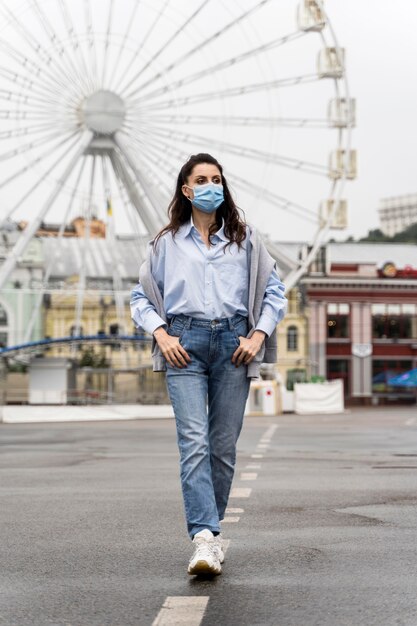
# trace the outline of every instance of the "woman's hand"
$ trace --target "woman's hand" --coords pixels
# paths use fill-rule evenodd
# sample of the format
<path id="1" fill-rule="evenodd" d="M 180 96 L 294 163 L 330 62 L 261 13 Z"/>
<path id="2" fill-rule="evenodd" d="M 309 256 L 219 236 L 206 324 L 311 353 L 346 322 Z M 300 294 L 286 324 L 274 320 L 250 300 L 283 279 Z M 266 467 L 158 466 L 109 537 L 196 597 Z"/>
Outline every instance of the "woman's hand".
<path id="1" fill-rule="evenodd" d="M 233 354 L 232 358 L 232 362 L 237 367 L 242 364 L 249 364 L 254 358 L 259 351 L 265 338 L 266 334 L 262 331 L 256 330 L 249 339 L 239 335 L 240 345 Z"/>
<path id="2" fill-rule="evenodd" d="M 162 326 L 160 326 L 155 330 L 153 334 L 160 348 L 163 355 L 172 367 L 187 367 L 187 361 L 190 362 L 191 358 L 179 342 L 179 338 L 168 334 Z"/>

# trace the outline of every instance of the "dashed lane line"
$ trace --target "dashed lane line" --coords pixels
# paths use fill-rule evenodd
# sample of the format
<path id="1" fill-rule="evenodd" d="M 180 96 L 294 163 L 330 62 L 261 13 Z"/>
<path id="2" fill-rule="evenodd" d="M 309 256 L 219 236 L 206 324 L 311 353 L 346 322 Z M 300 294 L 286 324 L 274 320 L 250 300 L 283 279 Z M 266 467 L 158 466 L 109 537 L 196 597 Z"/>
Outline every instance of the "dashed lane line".
<path id="1" fill-rule="evenodd" d="M 405 422 L 405 425 L 409 426 L 413 425 L 417 422 L 417 418 L 415 417 L 413 417 L 409 419 Z"/>
<path id="2" fill-rule="evenodd" d="M 168 596 L 154 621 L 151 626 L 200 626 L 209 600 L 209 596 Z"/>
<path id="3" fill-rule="evenodd" d="M 232 488 L 230 494 L 229 498 L 249 498 L 251 494 L 252 490 L 252 488 L 248 488 L 234 487 L 236 488 Z"/>
<path id="4" fill-rule="evenodd" d="M 240 476 L 240 480 L 245 481 L 249 481 L 256 480 L 258 476 L 259 475 L 255 472 L 241 472 Z"/>
<path id="5" fill-rule="evenodd" d="M 222 521 L 222 523 L 237 523 L 240 519 L 240 517 L 238 516 L 226 516 Z"/>
<path id="6" fill-rule="evenodd" d="M 226 510 L 226 514 L 234 514 L 243 513 L 244 511 L 244 509 L 242 508 L 233 508 L 227 507 Z"/>
<path id="7" fill-rule="evenodd" d="M 264 454 L 260 454 L 256 453 L 254 454 L 250 454 L 251 458 L 254 458 L 259 459 L 264 457 Z"/>
<path id="8" fill-rule="evenodd" d="M 247 465 L 246 464 L 245 469 L 261 469 L 261 464 L 253 463 L 251 463 Z"/>

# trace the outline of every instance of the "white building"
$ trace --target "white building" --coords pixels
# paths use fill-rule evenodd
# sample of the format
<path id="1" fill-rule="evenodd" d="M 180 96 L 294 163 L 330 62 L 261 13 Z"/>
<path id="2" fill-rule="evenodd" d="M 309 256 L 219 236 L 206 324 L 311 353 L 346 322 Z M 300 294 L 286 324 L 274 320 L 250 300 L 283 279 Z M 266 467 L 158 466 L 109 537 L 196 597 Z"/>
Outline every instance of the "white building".
<path id="1" fill-rule="evenodd" d="M 380 206 L 378 210 L 379 214 L 381 229 L 385 235 L 392 236 L 417 222 L 417 194 L 411 194 L 394 197 L 381 199 Z"/>

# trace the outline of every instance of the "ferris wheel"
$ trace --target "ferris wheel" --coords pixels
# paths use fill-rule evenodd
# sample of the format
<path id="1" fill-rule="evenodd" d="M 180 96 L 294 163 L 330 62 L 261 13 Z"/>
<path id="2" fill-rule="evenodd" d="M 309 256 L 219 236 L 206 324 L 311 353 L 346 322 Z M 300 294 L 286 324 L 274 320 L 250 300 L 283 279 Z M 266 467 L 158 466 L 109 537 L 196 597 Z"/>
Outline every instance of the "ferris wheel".
<path id="1" fill-rule="evenodd" d="M 356 176 L 356 153 L 351 148 L 351 130 L 355 124 L 355 102 L 349 95 L 343 50 L 339 46 L 321 0 L 196 0 L 192 2 L 161 0 L 0 0 L 0 159 L 3 165 L 0 180 L 0 223 L 19 218 L 29 222 L 0 269 L 0 289 L 5 283 L 45 218 L 61 223 L 59 237 L 72 219 L 83 211 L 87 220 L 86 237 L 93 212 L 107 223 L 106 241 L 113 252 L 118 233 L 152 237 L 167 221 L 167 208 L 179 168 L 191 153 L 210 152 L 222 163 L 238 205 L 244 209 L 246 218 L 260 229 L 289 289 L 294 285 L 314 257 L 329 228 L 343 228 L 346 223 L 346 203 L 342 196 L 344 182 Z M 290 246 L 275 244 L 296 241 L 305 243 L 304 254 L 292 255 Z M 46 281 L 53 271 L 54 258 L 50 258 L 45 269 Z M 85 289 L 85 268 L 80 267 L 79 289 Z M 114 290 L 120 292 L 121 284 L 115 263 Z"/>

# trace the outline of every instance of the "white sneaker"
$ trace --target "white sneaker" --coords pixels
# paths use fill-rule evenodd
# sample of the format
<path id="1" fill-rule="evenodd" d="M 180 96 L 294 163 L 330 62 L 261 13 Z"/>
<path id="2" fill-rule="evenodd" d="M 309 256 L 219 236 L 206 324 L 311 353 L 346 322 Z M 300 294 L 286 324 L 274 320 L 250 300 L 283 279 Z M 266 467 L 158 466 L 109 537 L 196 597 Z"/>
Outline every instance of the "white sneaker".
<path id="1" fill-rule="evenodd" d="M 204 529 L 194 535 L 193 542 L 195 546 L 195 550 L 188 567 L 188 572 L 190 575 L 205 574 L 221 574 L 221 566 L 215 542 L 215 538 L 210 530 Z"/>
<path id="2" fill-rule="evenodd" d="M 217 553 L 219 560 L 219 561 L 222 565 L 225 559 L 224 550 L 224 541 L 223 537 L 221 533 L 216 536 L 214 536 L 215 549 Z"/>

